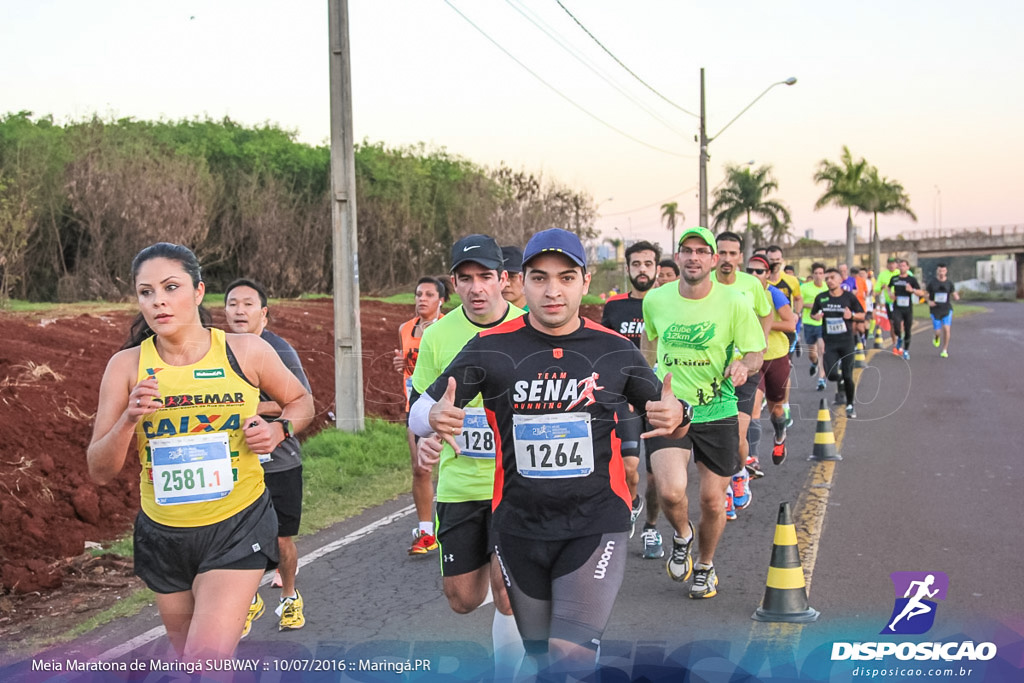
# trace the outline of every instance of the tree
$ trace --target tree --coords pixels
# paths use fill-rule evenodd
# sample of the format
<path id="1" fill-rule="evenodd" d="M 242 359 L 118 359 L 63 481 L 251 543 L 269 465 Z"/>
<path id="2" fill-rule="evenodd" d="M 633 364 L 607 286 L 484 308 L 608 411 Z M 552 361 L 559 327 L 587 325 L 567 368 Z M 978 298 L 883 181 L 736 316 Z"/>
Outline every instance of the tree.
<path id="1" fill-rule="evenodd" d="M 767 197 L 778 189 L 778 184 L 773 176 L 770 164 L 752 170 L 749 166 L 726 165 L 726 177 L 723 187 L 715 191 L 715 200 L 710 210 L 714 217 L 711 230 L 716 231 L 723 226 L 732 227 L 741 217 L 745 217 L 746 235 L 745 255 L 749 257 L 755 241 L 760 242 L 763 235 L 763 227 L 759 225 L 756 230 L 751 219 L 755 215 L 765 220 L 764 227 L 768 227 L 773 237 L 787 235 L 791 217 L 788 209 L 783 203 Z"/>
<path id="2" fill-rule="evenodd" d="M 846 228 L 846 263 L 852 265 L 855 251 L 855 235 L 852 217 L 853 208 L 858 207 L 863 189 L 862 179 L 869 166 L 865 159 L 854 160 L 848 147 L 844 145 L 839 164 L 825 159 L 819 162 L 818 168 L 813 177 L 815 184 L 825 183 L 825 191 L 815 204 L 815 210 L 831 205 L 847 208 L 848 214 Z"/>
<path id="3" fill-rule="evenodd" d="M 677 250 L 678 246 L 675 239 L 675 233 L 677 222 L 685 222 L 685 214 L 678 210 L 678 202 L 669 202 L 661 206 L 662 212 L 662 218 L 665 223 L 667 229 L 671 231 L 671 245 L 673 253 Z"/>
<path id="4" fill-rule="evenodd" d="M 871 166 L 863 175 L 861 181 L 861 190 L 857 206 L 858 210 L 871 213 L 873 217 L 873 241 L 874 247 L 873 264 L 876 271 L 880 271 L 880 245 L 878 223 L 878 216 L 896 213 L 903 213 L 916 222 L 917 218 L 910 206 L 910 200 L 903 187 L 899 182 L 891 180 L 880 175 L 877 167 Z"/>

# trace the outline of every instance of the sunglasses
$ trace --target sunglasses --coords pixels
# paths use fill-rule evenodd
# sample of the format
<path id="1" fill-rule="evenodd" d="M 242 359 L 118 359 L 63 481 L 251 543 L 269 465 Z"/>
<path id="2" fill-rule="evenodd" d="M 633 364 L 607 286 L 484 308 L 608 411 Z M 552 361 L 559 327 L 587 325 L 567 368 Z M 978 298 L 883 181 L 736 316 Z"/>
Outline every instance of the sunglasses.
<path id="1" fill-rule="evenodd" d="M 763 268 L 747 268 L 746 271 L 749 274 L 755 274 L 759 275 L 767 273 L 767 269 Z"/>

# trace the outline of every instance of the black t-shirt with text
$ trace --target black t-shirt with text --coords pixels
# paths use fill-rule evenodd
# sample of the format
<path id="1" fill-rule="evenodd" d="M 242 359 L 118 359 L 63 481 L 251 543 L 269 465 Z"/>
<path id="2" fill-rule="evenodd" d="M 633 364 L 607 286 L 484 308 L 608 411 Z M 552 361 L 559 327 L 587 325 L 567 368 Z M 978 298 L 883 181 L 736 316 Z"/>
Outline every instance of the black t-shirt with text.
<path id="1" fill-rule="evenodd" d="M 527 315 L 480 334 L 470 341 L 426 393 L 435 400 L 442 399 L 450 376 L 457 381 L 455 404 L 461 407 L 478 394 L 482 396 L 487 420 L 495 436 L 496 463 L 493 502 L 493 526 L 504 533 L 545 540 L 564 540 L 588 535 L 629 531 L 631 504 L 622 460 L 614 430 L 616 413 L 627 401 L 643 417 L 647 401 L 660 400 L 661 384 L 636 347 L 628 340 L 583 317 L 579 329 L 565 336 L 550 336 L 531 327 Z"/>
<path id="2" fill-rule="evenodd" d="M 892 291 L 893 306 L 904 308 L 912 307 L 913 303 L 913 291 L 922 289 L 914 276 L 909 274 L 905 276 L 896 273 L 888 283 Z"/>
<path id="3" fill-rule="evenodd" d="M 603 309 L 601 324 L 606 327 L 628 338 L 638 349 L 645 330 L 643 315 L 643 299 L 631 297 L 627 294 L 615 296 L 606 302 Z"/>
<path id="4" fill-rule="evenodd" d="M 855 294 L 844 290 L 837 296 L 832 296 L 828 290 L 818 294 L 815 298 L 811 311 L 813 315 L 823 311 L 822 328 L 823 337 L 826 344 L 838 344 L 852 341 L 852 320 L 844 320 L 844 309 L 849 308 L 852 313 L 860 313 L 864 310 Z"/>
<path id="5" fill-rule="evenodd" d="M 934 279 L 928 283 L 927 288 L 928 296 L 929 300 L 935 302 L 935 306 L 929 308 L 931 315 L 937 318 L 944 318 L 952 309 L 952 296 L 955 291 L 955 285 L 949 280 L 941 281 Z"/>

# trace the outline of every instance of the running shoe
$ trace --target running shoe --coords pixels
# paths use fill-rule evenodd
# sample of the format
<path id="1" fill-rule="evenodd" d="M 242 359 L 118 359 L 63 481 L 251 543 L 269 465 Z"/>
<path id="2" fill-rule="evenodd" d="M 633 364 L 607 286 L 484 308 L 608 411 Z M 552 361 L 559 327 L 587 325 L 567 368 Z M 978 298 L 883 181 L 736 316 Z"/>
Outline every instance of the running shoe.
<path id="1" fill-rule="evenodd" d="M 820 392 L 825 390 L 826 388 L 826 380 L 823 378 L 819 378 L 817 382 L 817 386 L 816 390 Z"/>
<path id="2" fill-rule="evenodd" d="M 254 602 L 250 604 L 241 636 L 243 639 L 247 636 L 251 630 L 252 622 L 260 618 L 265 613 L 265 603 L 261 597 L 257 592 Z"/>
<path id="3" fill-rule="evenodd" d="M 940 357 L 943 358 L 948 358 L 949 356 L 948 352 L 944 350 L 940 353 Z"/>
<path id="4" fill-rule="evenodd" d="M 662 536 L 656 528 L 652 527 L 648 528 L 644 528 L 641 534 L 643 542 L 643 559 L 661 559 L 665 555 Z"/>
<path id="5" fill-rule="evenodd" d="M 772 452 L 772 460 L 774 465 L 780 465 L 785 461 L 787 454 L 787 450 L 784 440 L 782 443 L 774 445 Z"/>
<path id="6" fill-rule="evenodd" d="M 809 376 L 813 376 L 817 373 L 818 369 L 818 367 L 816 363 L 811 363 L 809 369 Z"/>
<path id="7" fill-rule="evenodd" d="M 894 346 L 893 345 L 892 350 L 893 355 L 897 356 L 901 356 L 902 354 L 900 349 L 898 346 Z"/>
<path id="8" fill-rule="evenodd" d="M 666 569 L 669 576 L 675 581 L 679 582 L 686 581 L 692 575 L 693 563 L 690 552 L 695 536 L 695 532 L 692 523 L 688 522 L 690 533 L 690 540 L 685 542 L 679 541 L 673 534 L 673 546 L 671 554 L 666 564 Z"/>
<path id="9" fill-rule="evenodd" d="M 939 348 L 939 347 L 941 343 L 940 338 L 939 336 L 935 336 L 932 343 L 935 348 Z"/>
<path id="10" fill-rule="evenodd" d="M 714 597 L 717 593 L 718 579 L 713 565 L 705 565 L 701 564 L 694 568 L 694 579 L 689 591 L 689 597 L 693 599 L 702 599 Z"/>
<path id="11" fill-rule="evenodd" d="M 279 624 L 279 631 L 301 629 L 305 624 L 305 619 L 303 613 L 303 599 L 297 589 L 295 597 L 286 598 L 281 601 L 279 608 L 280 619 Z"/>
<path id="12" fill-rule="evenodd" d="M 637 495 L 633 502 L 631 510 L 631 528 L 629 538 L 634 537 L 636 522 L 640 515 L 644 507 L 644 497 Z"/>
<path id="13" fill-rule="evenodd" d="M 746 459 L 745 469 L 746 469 L 751 478 L 758 479 L 764 477 L 765 473 L 760 469 L 758 457 L 751 456 Z"/>
<path id="14" fill-rule="evenodd" d="M 435 536 L 422 531 L 417 531 L 414 542 L 408 551 L 408 555 L 422 555 L 438 548 L 438 544 Z"/>
<path id="15" fill-rule="evenodd" d="M 845 410 L 847 418 L 857 418 L 855 407 L 853 404 L 848 404 Z"/>
<path id="16" fill-rule="evenodd" d="M 726 489 L 726 505 L 725 512 L 727 521 L 733 521 L 737 519 L 736 509 L 735 509 L 733 492 L 732 492 L 731 486 Z"/>
<path id="17" fill-rule="evenodd" d="M 905 350 L 902 352 L 902 356 L 904 360 L 909 360 L 910 357 L 909 350 Z"/>
<path id="18" fill-rule="evenodd" d="M 749 475 L 744 468 L 740 473 L 732 476 L 729 491 L 732 495 L 734 505 L 736 509 L 744 509 L 749 506 L 752 501 L 752 495 L 749 483 Z"/>
<path id="19" fill-rule="evenodd" d="M 846 401 L 845 392 L 846 391 L 841 388 L 836 392 L 833 403 L 837 405 L 844 405 Z"/>

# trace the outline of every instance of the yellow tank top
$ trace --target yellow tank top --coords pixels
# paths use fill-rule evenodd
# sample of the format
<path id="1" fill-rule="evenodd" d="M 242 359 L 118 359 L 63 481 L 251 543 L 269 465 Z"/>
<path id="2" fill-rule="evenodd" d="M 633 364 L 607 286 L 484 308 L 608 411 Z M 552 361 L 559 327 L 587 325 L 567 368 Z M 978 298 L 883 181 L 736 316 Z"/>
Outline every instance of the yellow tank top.
<path id="1" fill-rule="evenodd" d="M 140 486 L 141 508 L 152 520 L 168 526 L 193 527 L 216 523 L 236 514 L 257 499 L 264 490 L 263 471 L 256 455 L 245 442 L 243 420 L 256 414 L 259 401 L 259 390 L 239 375 L 229 364 L 224 331 L 211 328 L 211 348 L 201 360 L 191 365 L 173 366 L 163 362 L 155 348 L 154 337 L 147 338 L 141 345 L 138 378 L 156 377 L 164 406 L 140 420 L 135 429 L 142 468 Z"/>

